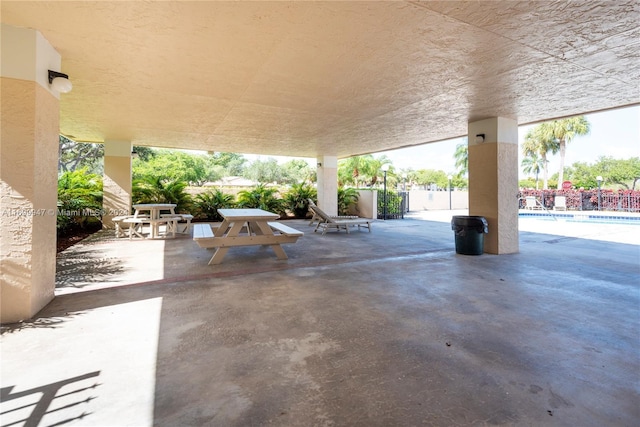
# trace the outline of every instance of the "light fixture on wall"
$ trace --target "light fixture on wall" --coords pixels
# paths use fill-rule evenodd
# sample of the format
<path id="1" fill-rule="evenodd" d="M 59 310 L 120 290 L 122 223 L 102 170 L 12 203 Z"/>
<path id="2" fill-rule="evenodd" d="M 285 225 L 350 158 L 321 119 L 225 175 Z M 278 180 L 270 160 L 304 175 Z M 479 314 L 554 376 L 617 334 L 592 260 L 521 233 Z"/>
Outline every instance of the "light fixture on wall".
<path id="1" fill-rule="evenodd" d="M 318 168 L 322 167 L 322 163 L 320 162 L 318 162 L 317 165 Z"/>
<path id="2" fill-rule="evenodd" d="M 50 70 L 48 70 L 48 78 L 49 82 L 53 89 L 61 93 L 67 93 L 71 91 L 73 86 L 69 79 L 68 75 L 66 74 Z"/>
<path id="3" fill-rule="evenodd" d="M 485 134 L 483 133 L 481 134 L 477 134 L 475 137 L 475 143 L 479 144 L 484 142 L 485 140 Z"/>

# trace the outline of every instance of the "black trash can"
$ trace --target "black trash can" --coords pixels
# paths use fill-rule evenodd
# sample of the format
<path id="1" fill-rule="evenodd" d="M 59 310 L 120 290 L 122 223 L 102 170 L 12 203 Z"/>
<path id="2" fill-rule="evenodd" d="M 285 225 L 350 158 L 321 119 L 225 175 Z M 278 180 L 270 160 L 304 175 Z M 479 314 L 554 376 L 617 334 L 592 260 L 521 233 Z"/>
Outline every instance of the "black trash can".
<path id="1" fill-rule="evenodd" d="M 455 243 L 456 253 L 466 255 L 483 255 L 484 233 L 488 233 L 488 224 L 485 218 L 480 216 L 453 216 L 451 222 L 452 229 L 455 233 Z"/>

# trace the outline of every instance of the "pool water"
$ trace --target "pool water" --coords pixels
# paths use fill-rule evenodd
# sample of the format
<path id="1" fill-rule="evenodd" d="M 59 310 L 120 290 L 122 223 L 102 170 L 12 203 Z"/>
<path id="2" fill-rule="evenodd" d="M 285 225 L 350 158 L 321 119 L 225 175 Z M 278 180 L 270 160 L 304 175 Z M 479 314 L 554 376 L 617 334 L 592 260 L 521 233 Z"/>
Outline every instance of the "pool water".
<path id="1" fill-rule="evenodd" d="M 636 225 L 640 225 L 640 215 L 635 214 L 625 215 L 607 214 L 609 215 L 585 213 L 581 212 L 577 213 L 550 213 L 520 213 L 518 218 L 527 218 L 545 221 L 570 222 L 589 223 L 615 224 Z"/>

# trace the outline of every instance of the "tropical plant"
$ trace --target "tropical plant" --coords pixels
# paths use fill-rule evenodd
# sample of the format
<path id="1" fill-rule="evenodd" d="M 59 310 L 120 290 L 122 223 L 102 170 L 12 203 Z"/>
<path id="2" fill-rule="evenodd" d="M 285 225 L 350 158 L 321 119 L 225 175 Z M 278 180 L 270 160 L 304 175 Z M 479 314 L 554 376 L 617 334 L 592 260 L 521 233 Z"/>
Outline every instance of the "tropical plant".
<path id="1" fill-rule="evenodd" d="M 359 198 L 359 192 L 354 188 L 350 187 L 346 187 L 340 186 L 337 191 L 338 195 L 338 215 L 348 215 L 352 205 L 356 204 Z"/>
<path id="2" fill-rule="evenodd" d="M 456 145 L 455 154 L 454 152 L 455 165 L 457 169 L 457 176 L 464 176 L 468 174 L 468 142 L 466 141 Z"/>
<path id="3" fill-rule="evenodd" d="M 381 169 L 384 165 L 388 165 L 388 169 L 386 174 L 387 182 L 388 187 L 395 187 L 398 181 L 395 170 L 390 159 L 386 155 L 382 155 L 372 161 L 371 166 L 374 172 L 370 182 L 370 186 L 374 186 L 378 182 L 382 183 L 384 179 L 385 172 Z"/>
<path id="4" fill-rule="evenodd" d="M 544 123 L 539 125 L 545 139 L 553 140 L 557 142 L 559 148 L 560 158 L 560 162 L 558 182 L 557 188 L 560 189 L 564 178 L 564 166 L 566 149 L 566 145 L 570 142 L 577 136 L 581 136 L 588 135 L 590 131 L 590 124 L 584 116 L 573 117 Z"/>
<path id="5" fill-rule="evenodd" d="M 282 199 L 278 197 L 278 190 L 273 187 L 268 187 L 264 184 L 260 184 L 253 189 L 240 191 L 237 198 L 237 205 L 242 208 L 256 208 L 280 214 L 284 214 L 284 203 Z"/>
<path id="6" fill-rule="evenodd" d="M 234 196 L 226 193 L 219 189 L 212 190 L 202 193 L 195 196 L 194 204 L 196 209 L 196 214 L 200 217 L 206 218 L 207 220 L 220 221 L 223 219 L 218 212 L 218 209 L 227 208 L 232 208 L 234 204 Z"/>
<path id="7" fill-rule="evenodd" d="M 352 184 L 357 188 L 364 186 L 374 186 L 381 178 L 383 174 L 381 170 L 382 165 L 387 164 L 391 165 L 391 161 L 387 156 L 383 155 L 377 158 L 369 154 L 367 155 L 351 157 L 340 161 L 338 165 L 338 178 L 340 185 Z M 393 182 L 397 181 L 391 167 L 387 174 L 389 178 L 393 177 Z"/>
<path id="8" fill-rule="evenodd" d="M 186 191 L 187 183 L 182 181 L 172 180 L 165 180 L 157 176 L 144 176 L 144 177 L 134 180 L 132 186 L 132 195 L 133 203 L 169 203 L 176 204 L 175 213 L 189 213 L 192 203 L 192 198 Z"/>
<path id="9" fill-rule="evenodd" d="M 317 191 L 312 185 L 301 183 L 292 185 L 289 191 L 285 194 L 284 199 L 285 207 L 293 212 L 296 218 L 305 218 L 309 210 L 309 199 L 315 200 L 317 197 Z"/>
<path id="10" fill-rule="evenodd" d="M 544 164 L 543 160 L 539 156 L 539 154 L 535 152 L 531 152 L 529 155 L 522 160 L 521 165 L 524 173 L 533 173 L 535 176 L 535 180 L 536 190 L 538 189 L 539 173 L 543 170 Z"/>
<path id="11" fill-rule="evenodd" d="M 556 140 L 549 136 L 543 125 L 546 125 L 544 123 L 529 130 L 525 136 L 525 139 L 522 145 L 522 152 L 525 157 L 529 157 L 538 156 L 541 160 L 543 164 L 543 188 L 548 189 L 548 161 L 547 157 L 548 153 L 556 154 L 559 149 L 559 145 Z"/>
<path id="12" fill-rule="evenodd" d="M 96 174 L 88 173 L 86 168 L 64 173 L 58 178 L 57 226 L 58 234 L 62 234 L 74 226 L 85 228 L 88 223 L 98 221 L 101 214 L 102 205 L 103 189 L 102 177 Z"/>
<path id="13" fill-rule="evenodd" d="M 353 184 L 356 188 L 360 187 L 360 183 L 365 179 L 365 176 L 370 175 L 372 167 L 368 163 L 373 159 L 373 155 L 367 155 L 363 156 L 354 156 L 339 161 L 338 166 L 338 177 L 340 185 Z"/>

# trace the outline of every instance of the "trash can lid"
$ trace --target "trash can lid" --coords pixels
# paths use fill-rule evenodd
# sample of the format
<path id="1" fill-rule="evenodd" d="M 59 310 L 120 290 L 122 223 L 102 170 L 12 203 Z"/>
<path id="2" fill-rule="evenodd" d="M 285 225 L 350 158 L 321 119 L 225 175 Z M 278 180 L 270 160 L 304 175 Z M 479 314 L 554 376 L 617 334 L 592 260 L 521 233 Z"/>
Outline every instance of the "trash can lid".
<path id="1" fill-rule="evenodd" d="M 486 218 L 481 216 L 452 216 L 452 225 L 469 226 L 483 226 L 487 225 Z"/>

